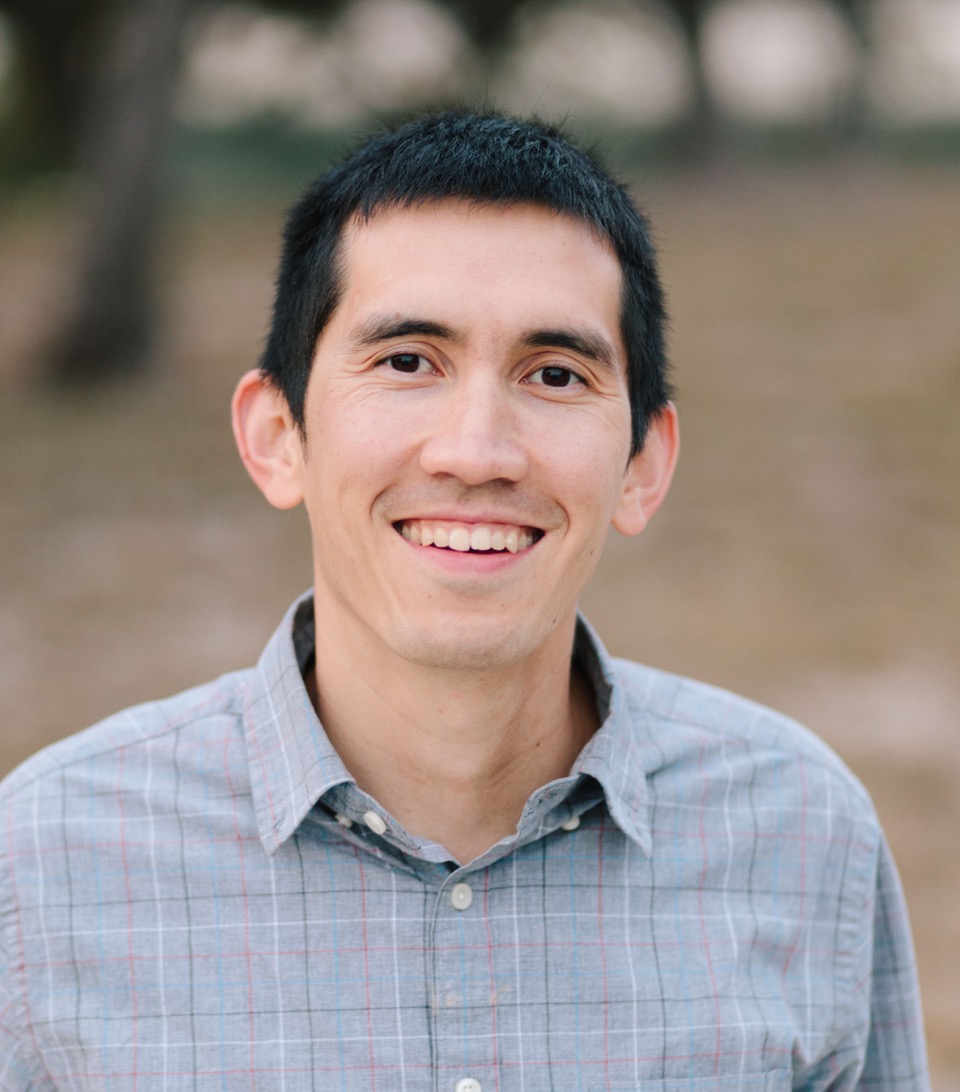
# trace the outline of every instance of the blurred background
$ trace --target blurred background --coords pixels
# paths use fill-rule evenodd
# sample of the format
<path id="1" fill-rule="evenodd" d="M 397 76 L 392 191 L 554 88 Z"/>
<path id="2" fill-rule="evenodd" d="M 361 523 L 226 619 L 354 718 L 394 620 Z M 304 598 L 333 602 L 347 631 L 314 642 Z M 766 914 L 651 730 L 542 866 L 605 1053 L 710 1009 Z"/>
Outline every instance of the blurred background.
<path id="1" fill-rule="evenodd" d="M 653 218 L 672 315 L 672 352 L 685 445 L 674 492 L 640 540 L 612 540 L 584 606 L 614 651 L 746 693 L 802 719 L 837 749 L 871 790 L 900 865 L 914 923 L 937 1090 L 960 1089 L 960 669 L 960 0 L 589 0 L 346 0 L 245 3 L 210 0 L 0 0 L 0 774 L 40 746 L 129 704 L 159 696 L 253 661 L 291 598 L 310 582 L 306 520 L 269 509 L 245 478 L 229 438 L 228 399 L 238 375 L 256 363 L 268 323 L 281 215 L 306 183 L 362 134 L 428 104 L 490 104 L 565 122 L 571 133 L 599 150 Z"/>

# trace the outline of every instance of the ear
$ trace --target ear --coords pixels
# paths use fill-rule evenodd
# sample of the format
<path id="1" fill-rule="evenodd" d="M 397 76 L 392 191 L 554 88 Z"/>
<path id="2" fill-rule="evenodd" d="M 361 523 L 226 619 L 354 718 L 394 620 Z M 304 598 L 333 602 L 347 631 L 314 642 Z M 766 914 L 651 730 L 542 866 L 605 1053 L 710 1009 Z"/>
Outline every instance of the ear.
<path id="1" fill-rule="evenodd" d="M 249 475 L 271 505 L 281 509 L 293 508 L 303 500 L 302 468 L 303 462 L 303 446 L 299 431 L 291 416 L 285 397 L 257 370 L 251 370 L 242 377 L 236 389 L 231 403 L 233 432 L 241 459 Z"/>
<path id="2" fill-rule="evenodd" d="M 644 443 L 640 452 L 632 457 L 625 473 L 620 498 L 612 519 L 613 526 L 622 534 L 630 536 L 639 534 L 645 527 L 665 497 L 671 482 L 679 451 L 679 432 L 676 408 L 671 402 L 664 409 L 649 421 Z"/>

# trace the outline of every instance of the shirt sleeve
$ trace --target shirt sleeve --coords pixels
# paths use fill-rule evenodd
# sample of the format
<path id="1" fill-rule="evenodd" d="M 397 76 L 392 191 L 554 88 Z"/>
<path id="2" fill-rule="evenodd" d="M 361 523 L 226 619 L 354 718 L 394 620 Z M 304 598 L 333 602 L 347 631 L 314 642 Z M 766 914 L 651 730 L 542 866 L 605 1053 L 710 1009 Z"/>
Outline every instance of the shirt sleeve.
<path id="1" fill-rule="evenodd" d="M 9 895 L 9 861 L 5 853 L 0 852 L 0 1092 L 35 1092 L 51 1087 L 44 1079 L 38 1083 L 31 1062 L 33 1053 L 24 1033 L 24 1008 L 19 988 L 20 974 L 16 952 L 11 936 L 11 923 L 16 913 Z M 5 840 L 6 831 L 0 837 Z"/>
<path id="2" fill-rule="evenodd" d="M 850 988 L 845 1014 L 840 1016 L 831 1049 L 803 1073 L 794 1072 L 794 1088 L 809 1092 L 931 1092 L 914 955 L 907 911 L 900 882 L 891 854 L 873 814 L 851 843 L 866 854 L 863 871 L 856 867 L 847 873 L 852 879 L 841 897 L 846 908 L 844 929 L 849 939 L 852 959 L 841 975 Z"/>
<path id="3" fill-rule="evenodd" d="M 22 1043 L 17 1031 L 16 1022 L 15 999 L 12 994 L 10 979 L 11 970 L 2 938 L 0 938 L 0 1092 L 27 1092 L 38 1087 L 33 1083 L 23 1058 Z"/>
<path id="4" fill-rule="evenodd" d="M 865 1092 L 905 1092 L 930 1088 L 915 960 L 906 906 L 899 877 L 887 844 L 881 834 L 877 870 L 876 898 L 874 902 L 872 958 L 869 985 L 870 1027 L 864 1067 L 857 1087 Z"/>

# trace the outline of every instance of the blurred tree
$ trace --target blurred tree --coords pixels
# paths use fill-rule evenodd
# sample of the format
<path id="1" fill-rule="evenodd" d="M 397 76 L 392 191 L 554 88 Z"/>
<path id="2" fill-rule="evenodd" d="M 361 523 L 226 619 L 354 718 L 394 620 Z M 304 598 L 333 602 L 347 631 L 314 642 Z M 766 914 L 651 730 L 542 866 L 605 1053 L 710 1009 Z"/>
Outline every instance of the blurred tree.
<path id="1" fill-rule="evenodd" d="M 159 171 L 164 137 L 177 88 L 190 20 L 208 5 L 202 0 L 0 0 L 13 28 L 18 88 L 11 132 L 22 132 L 25 160 L 32 167 L 76 167 L 86 184 L 80 247 L 59 325 L 45 347 L 43 369 L 57 381 L 86 383 L 137 370 L 149 362 L 156 326 L 151 276 L 159 216 Z M 273 9 L 327 19 L 346 5 L 346 0 L 276 0 Z"/>
<path id="2" fill-rule="evenodd" d="M 874 45 L 872 33 L 870 0 L 832 0 L 833 7 L 841 16 L 850 34 L 855 53 L 854 66 L 846 93 L 841 100 L 836 118 L 835 133 L 842 141 L 860 141 L 866 133 L 868 119 L 867 72 L 869 58 Z"/>
<path id="3" fill-rule="evenodd" d="M 677 151 L 680 157 L 688 161 L 701 161 L 711 158 L 717 146 L 720 116 L 707 74 L 703 44 L 703 30 L 707 14 L 712 4 L 712 0 L 665 0 L 665 5 L 674 15 L 683 37 L 687 52 L 690 76 L 691 98 L 689 111 L 677 134 Z"/>
<path id="4" fill-rule="evenodd" d="M 80 248 L 58 328 L 44 349 L 46 370 L 57 379 L 81 381 L 134 369 L 148 354 L 153 328 L 149 271 L 157 220 L 157 178 L 162 137 L 175 91 L 187 22 L 200 0 L 0 0 L 14 37 L 13 100 L 7 115 L 5 140 L 8 164 L 13 155 L 22 169 L 76 170 L 83 180 Z"/>
<path id="5" fill-rule="evenodd" d="M 691 81 L 691 104 L 688 112 L 677 132 L 677 154 L 688 161 L 709 160 L 722 145 L 722 117 L 711 86 L 705 58 L 704 31 L 708 16 L 719 0 L 660 0 L 675 18 L 686 45 Z M 828 0 L 847 28 L 855 53 L 855 64 L 846 92 L 840 99 L 831 125 L 826 126 L 826 135 L 847 142 L 859 140 L 865 131 L 867 116 L 866 78 L 869 53 L 871 48 L 870 15 L 871 0 Z M 648 0 L 635 0 L 642 6 Z"/>
<path id="6" fill-rule="evenodd" d="M 518 15 L 523 10 L 554 7 L 563 0 L 435 0 L 438 7 L 452 15 L 460 25 L 475 51 L 478 63 L 471 78 L 464 81 L 463 94 L 466 101 L 477 106 L 495 103 L 495 95 L 490 92 L 495 86 L 498 72 L 513 38 Z"/>
<path id="7" fill-rule="evenodd" d="M 5 16 L 12 38 L 12 70 L 8 77 L 7 106 L 0 131 L 3 167 L 26 171 L 62 169 L 72 165 L 77 149 L 77 136 L 84 105 L 89 99 L 94 70 L 88 59 L 96 56 L 105 30 L 116 10 L 117 0 L 0 0 L 0 13 Z"/>
<path id="8" fill-rule="evenodd" d="M 516 17 L 521 10 L 535 5 L 548 6 L 543 0 L 440 0 L 438 6 L 446 10 L 458 20 L 470 40 L 488 65 L 500 59 L 512 36 Z"/>
<path id="9" fill-rule="evenodd" d="M 50 373 L 64 382 L 85 382 L 135 370 L 149 358 L 155 323 L 150 279 L 159 210 L 159 169 L 164 136 L 178 80 L 188 19 L 198 7 L 198 0 L 131 0 L 113 9 L 98 57 L 86 57 L 87 68 L 96 70 L 85 101 L 81 103 L 75 162 L 86 180 L 84 222 L 71 291 L 65 300 L 61 326 L 47 347 Z"/>

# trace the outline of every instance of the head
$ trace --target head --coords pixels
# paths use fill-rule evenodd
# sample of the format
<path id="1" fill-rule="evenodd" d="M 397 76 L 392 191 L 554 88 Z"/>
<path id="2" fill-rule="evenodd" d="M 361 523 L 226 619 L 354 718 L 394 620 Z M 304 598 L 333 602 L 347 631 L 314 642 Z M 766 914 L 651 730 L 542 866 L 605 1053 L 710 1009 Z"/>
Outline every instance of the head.
<path id="1" fill-rule="evenodd" d="M 416 206 L 447 199 L 494 205 L 536 204 L 585 222 L 612 247 L 621 269 L 620 331 L 626 349 L 634 455 L 642 448 L 648 421 L 666 406 L 670 393 L 666 373 L 663 298 L 647 223 L 626 192 L 593 159 L 547 125 L 492 115 L 446 113 L 422 117 L 371 139 L 311 186 L 288 216 L 271 330 L 260 369 L 287 401 L 293 421 L 303 431 L 305 396 L 316 343 L 338 304 L 343 290 L 342 250 L 345 228 L 353 221 L 365 222 L 381 210 Z"/>
<path id="2" fill-rule="evenodd" d="M 662 307 L 646 225 L 626 196 L 590 159 L 544 127 L 492 117 L 442 115 L 425 119 L 374 140 L 317 183 L 290 215 L 272 332 L 261 369 L 243 376 L 234 395 L 234 429 L 245 466 L 270 503 L 283 508 L 304 503 L 311 526 L 316 611 L 324 620 L 325 653 L 353 663 L 408 664 L 470 672 L 569 661 L 577 600 L 597 562 L 610 526 L 629 536 L 641 532 L 668 489 L 677 450 L 676 415 L 668 402 L 663 364 Z"/>

